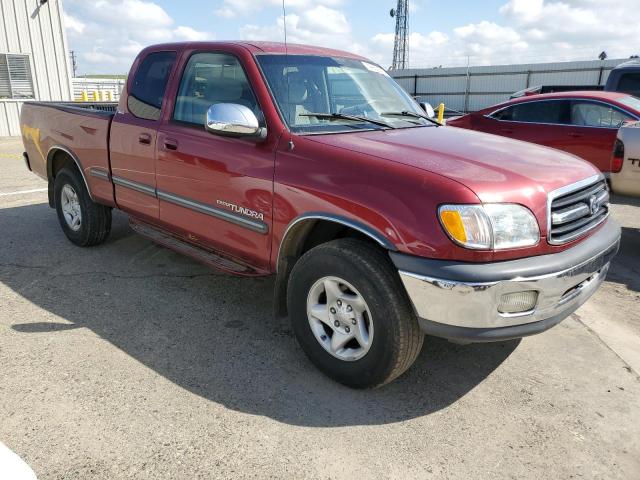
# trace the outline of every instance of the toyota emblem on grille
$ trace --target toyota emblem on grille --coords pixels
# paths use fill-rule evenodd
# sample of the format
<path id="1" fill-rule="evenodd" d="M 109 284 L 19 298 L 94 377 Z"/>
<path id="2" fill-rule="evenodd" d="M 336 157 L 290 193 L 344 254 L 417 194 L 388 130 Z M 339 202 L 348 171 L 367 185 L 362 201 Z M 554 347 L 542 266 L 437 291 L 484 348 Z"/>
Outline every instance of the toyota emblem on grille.
<path id="1" fill-rule="evenodd" d="M 595 215 L 598 211 L 600 208 L 600 203 L 596 195 L 591 195 L 589 199 L 589 207 L 591 215 Z"/>

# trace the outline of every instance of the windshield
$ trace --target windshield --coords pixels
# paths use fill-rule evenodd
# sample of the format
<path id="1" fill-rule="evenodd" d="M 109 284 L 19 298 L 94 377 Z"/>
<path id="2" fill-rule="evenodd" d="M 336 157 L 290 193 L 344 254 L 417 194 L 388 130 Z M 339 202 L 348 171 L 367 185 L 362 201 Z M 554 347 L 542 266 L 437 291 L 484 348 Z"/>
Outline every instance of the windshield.
<path id="1" fill-rule="evenodd" d="M 379 66 L 363 61 L 345 58 L 304 55 L 258 55 L 258 60 L 277 104 L 289 128 L 296 133 L 329 133 L 367 129 L 402 128 L 432 125 L 422 117 L 426 115 L 417 103 Z"/>

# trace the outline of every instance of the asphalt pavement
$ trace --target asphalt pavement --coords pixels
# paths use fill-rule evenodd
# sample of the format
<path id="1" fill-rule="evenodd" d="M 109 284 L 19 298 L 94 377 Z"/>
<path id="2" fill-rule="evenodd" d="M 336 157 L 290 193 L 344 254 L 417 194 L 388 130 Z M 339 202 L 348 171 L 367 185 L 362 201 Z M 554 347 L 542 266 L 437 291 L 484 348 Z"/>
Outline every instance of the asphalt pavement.
<path id="1" fill-rule="evenodd" d="M 313 367 L 300 350 L 287 323 L 272 317 L 272 279 L 241 279 L 220 274 L 137 236 L 130 229 L 125 215 L 115 212 L 112 235 L 104 245 L 82 250 L 67 241 L 46 201 L 46 184 L 23 166 L 20 139 L 0 140 L 0 439 L 43 479 L 200 478 L 426 479 L 431 478 L 640 479 L 640 200 L 614 196 L 613 215 L 623 226 L 623 243 L 605 284 L 587 304 L 558 326 L 541 335 L 503 343 L 461 346 L 429 337 L 413 369 L 382 390 L 352 391 L 327 379 Z"/>

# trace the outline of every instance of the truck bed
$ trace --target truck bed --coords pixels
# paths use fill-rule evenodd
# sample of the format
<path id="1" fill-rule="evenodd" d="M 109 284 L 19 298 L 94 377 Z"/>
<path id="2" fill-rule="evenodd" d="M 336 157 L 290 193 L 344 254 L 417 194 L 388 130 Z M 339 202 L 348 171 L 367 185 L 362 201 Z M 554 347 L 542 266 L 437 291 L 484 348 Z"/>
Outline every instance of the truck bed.
<path id="1" fill-rule="evenodd" d="M 31 170 L 48 181 L 51 177 L 56 155 L 66 154 L 75 161 L 84 178 L 92 198 L 96 201 L 109 205 L 114 205 L 113 190 L 110 183 L 100 180 L 99 175 L 109 175 L 110 170 L 108 145 L 110 125 L 117 108 L 117 103 L 98 102 L 94 103 L 60 102 L 28 102 L 23 105 L 20 118 L 22 135 Z"/>

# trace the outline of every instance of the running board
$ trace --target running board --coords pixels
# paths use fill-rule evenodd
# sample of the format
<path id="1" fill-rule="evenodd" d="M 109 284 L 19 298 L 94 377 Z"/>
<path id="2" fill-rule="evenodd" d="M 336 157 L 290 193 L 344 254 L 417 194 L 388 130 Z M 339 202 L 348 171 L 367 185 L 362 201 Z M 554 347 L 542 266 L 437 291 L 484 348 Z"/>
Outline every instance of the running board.
<path id="1" fill-rule="evenodd" d="M 155 226 L 130 216 L 129 223 L 132 229 L 140 235 L 162 246 L 189 257 L 210 267 L 233 275 L 254 277 L 259 276 L 268 276 L 269 272 L 262 270 L 253 268 L 230 258 L 187 242 L 176 236 Z"/>

